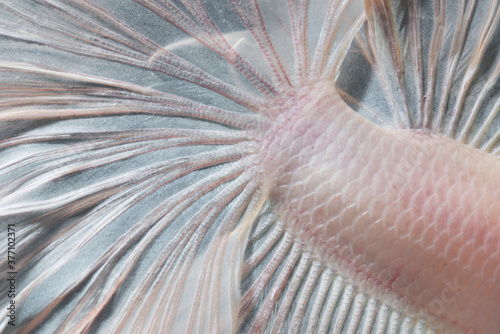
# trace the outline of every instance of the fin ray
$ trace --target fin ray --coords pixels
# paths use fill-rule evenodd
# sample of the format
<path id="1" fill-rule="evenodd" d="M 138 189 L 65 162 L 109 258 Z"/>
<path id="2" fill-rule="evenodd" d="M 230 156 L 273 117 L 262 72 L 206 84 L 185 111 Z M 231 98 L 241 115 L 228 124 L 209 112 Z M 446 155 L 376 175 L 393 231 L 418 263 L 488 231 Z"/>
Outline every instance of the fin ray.
<path id="1" fill-rule="evenodd" d="M 497 0 L 485 1 L 463 1 L 456 3 L 446 0 L 435 1 L 431 4 L 425 2 L 411 1 L 404 5 L 397 1 L 385 0 L 365 0 L 368 18 L 367 39 L 371 54 L 374 58 L 376 74 L 379 78 L 387 100 L 393 109 L 393 119 L 400 119 L 398 127 L 418 129 L 439 134 L 492 153 L 497 151 L 498 138 L 493 139 L 493 125 L 498 123 L 495 101 L 499 98 L 497 87 L 500 76 L 498 70 L 500 55 L 497 48 L 500 5 Z M 423 29 L 432 22 L 432 31 Z"/>

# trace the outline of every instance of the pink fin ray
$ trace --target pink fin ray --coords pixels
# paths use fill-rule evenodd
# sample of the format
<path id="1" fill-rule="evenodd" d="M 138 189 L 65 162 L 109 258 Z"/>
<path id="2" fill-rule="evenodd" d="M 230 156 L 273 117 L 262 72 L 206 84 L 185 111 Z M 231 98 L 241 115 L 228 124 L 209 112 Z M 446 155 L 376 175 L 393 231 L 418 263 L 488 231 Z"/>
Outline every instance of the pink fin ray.
<path id="1" fill-rule="evenodd" d="M 500 57 L 497 49 L 500 8 L 498 1 L 466 1 L 456 2 L 441 0 L 432 4 L 416 1 L 405 3 L 384 0 L 376 1 L 369 0 L 365 1 L 369 25 L 367 31 L 370 49 L 374 59 L 376 72 L 393 112 L 393 118 L 400 119 L 398 127 L 417 129 L 441 134 L 477 148 L 493 153 L 498 151 L 498 135 L 495 129 L 498 122 L 498 88 Z"/>

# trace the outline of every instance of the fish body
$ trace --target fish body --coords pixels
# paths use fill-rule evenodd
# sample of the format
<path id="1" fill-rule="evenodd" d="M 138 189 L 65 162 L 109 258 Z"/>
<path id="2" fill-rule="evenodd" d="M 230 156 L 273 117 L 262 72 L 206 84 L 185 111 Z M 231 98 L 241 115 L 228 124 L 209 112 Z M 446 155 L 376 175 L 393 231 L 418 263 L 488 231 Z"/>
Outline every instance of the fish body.
<path id="1" fill-rule="evenodd" d="M 0 286 L 1 305 L 16 304 L 15 314 L 2 307 L 1 332 L 118 333 L 452 333 L 497 334 L 500 330 L 500 102 L 499 1 L 286 0 L 273 2 L 264 0 L 137 0 L 124 2 L 84 0 L 1 1 L 0 6 L 0 184 L 0 218 L 16 232 L 15 295 L 10 298 L 5 280 Z M 8 256 L 2 253 L 1 270 L 7 272 Z"/>
<path id="2" fill-rule="evenodd" d="M 465 328 L 480 328 L 480 332 L 492 332 L 498 327 L 496 306 L 499 302 L 498 261 L 500 205 L 500 162 L 497 158 L 440 136 L 408 130 L 396 130 L 377 126 L 350 109 L 326 81 L 308 88 L 308 95 L 301 95 L 293 105 L 297 112 L 281 111 L 293 117 L 277 123 L 279 128 L 271 132 L 277 134 L 278 148 L 267 148 L 275 151 L 268 154 L 272 166 L 265 169 L 272 172 L 274 198 L 282 221 L 311 249 L 323 259 L 338 266 L 344 265 L 353 279 L 380 294 L 395 293 L 400 307 L 410 310 L 425 309 L 428 313 Z"/>

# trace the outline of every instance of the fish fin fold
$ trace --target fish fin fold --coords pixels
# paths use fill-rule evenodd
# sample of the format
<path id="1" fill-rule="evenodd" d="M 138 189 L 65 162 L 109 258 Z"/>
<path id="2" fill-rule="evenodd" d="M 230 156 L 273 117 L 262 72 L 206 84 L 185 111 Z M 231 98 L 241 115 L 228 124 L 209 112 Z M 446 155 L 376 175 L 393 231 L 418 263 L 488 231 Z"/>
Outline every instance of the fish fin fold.
<path id="1" fill-rule="evenodd" d="M 500 5 L 498 1 L 466 1 L 458 2 L 441 0 L 430 2 L 413 0 L 405 2 L 390 0 L 364 0 L 368 22 L 364 36 L 358 36 L 360 48 L 366 50 L 366 59 L 370 64 L 386 98 L 394 126 L 400 128 L 418 129 L 443 135 L 485 151 L 497 154 L 500 150 L 500 134 L 498 130 L 500 103 L 500 51 L 498 47 L 500 39 Z M 377 98 L 373 94 L 377 89 L 374 84 L 371 96 L 369 91 L 364 103 L 373 104 Z"/>
<path id="2" fill-rule="evenodd" d="M 247 133 L 238 129 L 252 123 L 252 114 L 233 113 L 189 99 L 125 82 L 17 62 L 1 61 L 0 124 L 16 121 L 36 120 L 0 141 L 2 152 L 0 163 L 0 214 L 3 221 L 14 225 L 18 236 L 16 272 L 26 280 L 19 283 L 16 298 L 19 331 L 29 332 L 42 327 L 56 332 L 119 331 L 141 332 L 186 325 L 214 332 L 234 329 L 239 293 L 239 276 L 249 223 L 240 224 L 241 218 L 256 207 L 259 196 L 252 172 L 247 170 L 253 149 Z M 144 117 L 153 117 L 156 128 L 141 128 L 136 121 Z M 187 127 L 174 119 L 181 115 L 195 124 Z M 7 321 L 1 321 L 1 328 L 7 327 Z M 7 263 L 4 253 L 1 263 Z"/>
<path id="3" fill-rule="evenodd" d="M 356 286 L 351 278 L 344 276 L 345 269 L 334 268 L 318 257 L 294 236 L 289 233 L 271 210 L 264 209 L 253 229 L 248 245 L 242 272 L 242 294 L 239 313 L 239 332 L 244 333 L 405 333 L 435 333 L 435 330 L 416 317 L 405 313 L 382 301 L 373 293 L 361 286 Z"/>

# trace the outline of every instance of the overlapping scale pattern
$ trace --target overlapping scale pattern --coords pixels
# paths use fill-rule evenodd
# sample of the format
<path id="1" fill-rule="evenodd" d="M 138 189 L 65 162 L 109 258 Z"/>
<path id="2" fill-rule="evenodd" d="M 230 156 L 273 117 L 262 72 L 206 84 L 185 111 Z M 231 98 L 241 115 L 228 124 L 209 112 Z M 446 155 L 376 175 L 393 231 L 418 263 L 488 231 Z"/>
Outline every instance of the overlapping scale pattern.
<path id="1" fill-rule="evenodd" d="M 377 294 L 394 293 L 396 305 L 411 314 L 421 313 L 457 325 L 463 329 L 480 328 L 482 332 L 493 333 L 498 326 L 499 312 L 496 307 L 500 302 L 500 208 L 497 203 L 500 196 L 500 162 L 495 157 L 440 136 L 406 130 L 396 130 L 376 126 L 352 111 L 332 92 L 333 88 L 322 84 L 309 87 L 310 95 L 301 95 L 292 106 L 298 110 L 287 112 L 288 118 L 279 123 L 277 146 L 270 146 L 273 168 L 268 168 L 276 181 L 274 195 L 282 220 L 301 240 L 324 259 L 338 267 L 342 267 L 363 286 Z"/>

